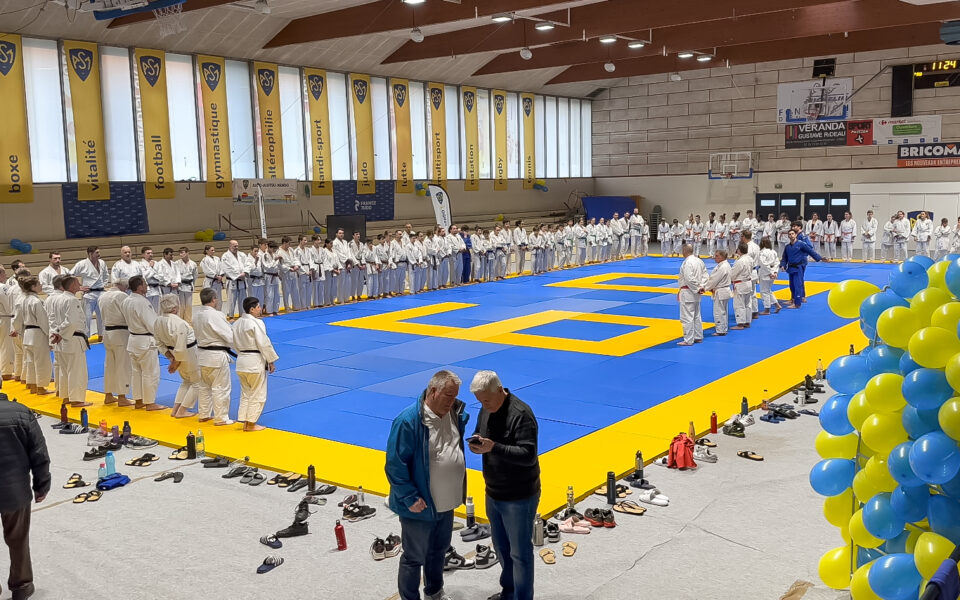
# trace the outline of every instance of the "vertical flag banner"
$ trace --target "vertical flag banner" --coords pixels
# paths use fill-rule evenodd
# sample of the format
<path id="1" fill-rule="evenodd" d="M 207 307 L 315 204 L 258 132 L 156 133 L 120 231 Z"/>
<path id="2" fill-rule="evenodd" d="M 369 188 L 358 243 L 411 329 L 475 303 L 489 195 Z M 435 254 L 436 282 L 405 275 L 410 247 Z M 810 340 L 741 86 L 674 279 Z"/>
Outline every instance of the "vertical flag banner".
<path id="1" fill-rule="evenodd" d="M 523 189 L 533 189 L 535 180 L 535 168 L 536 164 L 535 145 L 535 129 L 534 96 L 531 94 L 520 94 L 522 115 L 521 115 L 524 133 L 523 138 Z"/>
<path id="2" fill-rule="evenodd" d="M 311 195 L 325 196 L 333 195 L 332 169 L 329 126 L 329 106 L 326 70 L 304 68 L 303 72 L 306 82 L 308 93 L 310 143 L 312 160 Z"/>
<path id="3" fill-rule="evenodd" d="M 396 148 L 396 163 L 397 175 L 395 193 L 415 193 L 413 178 L 413 167 L 410 108 L 408 100 L 409 96 L 409 81 L 404 79 L 391 79 L 390 83 L 393 101 Z"/>
<path id="4" fill-rule="evenodd" d="M 475 87 L 462 87 L 461 91 L 463 106 L 465 141 L 465 156 L 464 191 L 479 191 L 479 159 L 478 136 L 477 91 Z"/>
<path id="5" fill-rule="evenodd" d="M 494 190 L 507 190 L 508 171 L 507 164 L 507 140 L 506 93 L 501 90 L 493 90 L 493 116 L 495 144 L 494 179 Z"/>
<path id="6" fill-rule="evenodd" d="M 33 201 L 32 173 L 29 149 L 23 61 L 21 37 L 17 35 L 4 35 L 0 39 L 0 106 L 4 106 L 5 127 L 0 139 L 0 160 L 3 164 L 0 168 L 0 203 L 25 203 Z"/>
<path id="7" fill-rule="evenodd" d="M 172 152 L 165 66 L 165 51 L 136 48 L 134 53 L 139 83 L 143 129 L 145 167 L 145 195 L 147 199 L 174 198 L 176 190 L 172 166 Z"/>
<path id="8" fill-rule="evenodd" d="M 444 88 L 443 84 L 428 83 L 428 99 L 431 118 L 431 134 L 430 143 L 432 160 L 430 164 L 431 181 L 443 187 L 446 183 L 446 126 Z"/>
<path id="9" fill-rule="evenodd" d="M 277 65 L 272 63 L 254 62 L 254 71 L 257 94 L 260 126 L 261 156 L 263 168 L 261 176 L 265 179 L 282 179 L 284 175 L 282 132 L 281 125 L 281 110 L 280 106 Z"/>
<path id="10" fill-rule="evenodd" d="M 197 60 L 200 69 L 206 164 L 206 197 L 232 197 L 232 182 L 231 161 L 224 59 L 220 57 L 198 55 Z"/>
<path id="11" fill-rule="evenodd" d="M 374 161 L 372 103 L 370 96 L 371 84 L 369 75 L 351 74 L 353 104 L 356 139 L 357 171 L 357 194 L 374 194 L 376 191 Z"/>
<path id="12" fill-rule="evenodd" d="M 79 200 L 110 200 L 102 110 L 99 55 L 97 45 L 93 43 L 64 41 L 63 50 L 66 57 L 71 98 L 75 136 Z"/>

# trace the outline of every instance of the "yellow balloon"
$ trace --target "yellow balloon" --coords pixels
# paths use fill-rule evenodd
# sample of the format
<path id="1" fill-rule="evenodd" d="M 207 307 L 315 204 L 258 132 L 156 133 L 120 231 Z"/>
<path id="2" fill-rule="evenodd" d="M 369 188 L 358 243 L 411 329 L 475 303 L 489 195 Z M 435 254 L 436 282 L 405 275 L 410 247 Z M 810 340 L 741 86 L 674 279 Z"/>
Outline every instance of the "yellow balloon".
<path id="1" fill-rule="evenodd" d="M 850 580 L 850 589 L 852 600 L 883 600 L 869 587 L 868 576 L 868 572 L 874 561 L 863 565 L 856 570 Z"/>
<path id="2" fill-rule="evenodd" d="M 960 339 L 958 339 L 956 331 L 950 331 L 937 327 L 926 327 L 913 334 L 908 343 L 908 349 L 913 360 L 921 366 L 931 368 L 943 368 L 952 357 L 960 351 Z"/>
<path id="3" fill-rule="evenodd" d="M 947 269 L 951 263 L 947 261 L 941 261 L 936 263 L 927 270 L 929 281 L 929 287 L 937 288 L 949 293 L 950 292 L 945 282 L 945 276 Z"/>
<path id="4" fill-rule="evenodd" d="M 851 399 L 848 405 L 847 412 L 848 419 L 857 431 L 859 431 L 863 423 L 875 410 L 868 401 L 865 393 L 861 391 L 854 395 Z"/>
<path id="5" fill-rule="evenodd" d="M 953 390 L 960 391 L 960 352 L 950 358 L 944 368 L 946 377 Z"/>
<path id="6" fill-rule="evenodd" d="M 901 413 L 874 413 L 865 420 L 861 427 L 862 441 L 881 456 L 888 456 L 893 448 L 909 439 L 901 420 Z M 858 496 L 864 502 L 869 499 Z"/>
<path id="7" fill-rule="evenodd" d="M 932 577 L 945 559 L 949 557 L 956 545 L 948 539 L 936 533 L 930 532 L 924 532 L 918 537 L 914 551 L 914 558 L 917 569 L 926 580 Z"/>
<path id="8" fill-rule="evenodd" d="M 903 396 L 901 390 L 905 378 L 899 374 L 887 373 L 882 373 L 870 379 L 863 391 L 869 404 L 874 408 L 873 412 L 892 412 L 900 410 L 907 404 Z"/>
<path id="9" fill-rule="evenodd" d="M 922 326 L 926 327 L 930 324 L 931 318 L 933 313 L 937 308 L 946 303 L 952 301 L 952 295 L 943 289 L 935 287 L 928 287 L 915 295 L 910 301 L 910 307 L 917 315 L 920 319 Z"/>
<path id="10" fill-rule="evenodd" d="M 884 540 L 875 537 L 868 532 L 863 523 L 862 518 L 862 510 L 857 510 L 850 520 L 849 529 L 852 540 L 858 545 L 865 548 L 876 548 L 882 544 Z M 849 574 L 849 562 L 846 567 Z"/>
<path id="11" fill-rule="evenodd" d="M 828 550 L 820 559 L 818 566 L 818 573 L 824 584 L 833 589 L 844 589 L 849 586 L 851 578 L 850 572 L 851 550 L 848 545 Z"/>
<path id="12" fill-rule="evenodd" d="M 853 319 L 858 317 L 860 305 L 867 297 L 880 291 L 876 285 L 861 280 L 846 280 L 841 282 L 830 291 L 827 298 L 830 309 L 840 318 Z"/>
<path id="13" fill-rule="evenodd" d="M 883 311 L 877 321 L 877 332 L 881 339 L 888 344 L 897 348 L 906 349 L 912 335 L 922 327 L 922 322 L 918 315 L 908 307 L 900 306 L 894 306 Z"/>
<path id="14" fill-rule="evenodd" d="M 940 408 L 938 414 L 938 419 L 941 429 L 950 437 L 955 440 L 960 440 L 960 398 L 954 397 L 943 404 Z"/>
<path id="15" fill-rule="evenodd" d="M 949 302 L 942 305 L 935 310 L 931 317 L 931 326 L 940 327 L 949 331 L 957 331 L 960 320 L 960 302 Z"/>
<path id="16" fill-rule="evenodd" d="M 841 436 L 832 435 L 825 431 L 820 431 L 815 440 L 815 447 L 819 456 L 824 459 L 835 458 L 852 459 L 856 454 L 858 436 L 854 433 Z"/>
<path id="17" fill-rule="evenodd" d="M 852 484 L 852 490 L 855 496 L 860 503 L 865 503 L 882 491 L 876 484 L 877 482 L 870 478 L 863 468 L 855 474 Z"/>
<path id="18" fill-rule="evenodd" d="M 853 513 L 853 491 L 849 489 L 838 495 L 826 498 L 824 502 L 823 510 L 825 518 L 828 522 L 836 527 L 844 528 L 848 527 L 850 518 Z"/>
<path id="19" fill-rule="evenodd" d="M 925 531 L 918 529 L 913 529 L 909 535 L 907 541 L 905 545 L 905 552 L 908 554 L 912 554 L 915 552 L 917 541 L 918 543 L 919 538 Z M 926 523 L 923 527 L 927 527 Z"/>
<path id="20" fill-rule="evenodd" d="M 849 529 L 849 522 L 841 527 L 840 526 L 839 531 L 842 541 L 847 545 L 851 545 L 851 537 Z"/>
<path id="21" fill-rule="evenodd" d="M 898 482 L 894 479 L 888 468 L 886 458 L 878 454 L 870 458 L 863 469 L 872 486 L 882 492 L 891 492 L 898 486 Z"/>

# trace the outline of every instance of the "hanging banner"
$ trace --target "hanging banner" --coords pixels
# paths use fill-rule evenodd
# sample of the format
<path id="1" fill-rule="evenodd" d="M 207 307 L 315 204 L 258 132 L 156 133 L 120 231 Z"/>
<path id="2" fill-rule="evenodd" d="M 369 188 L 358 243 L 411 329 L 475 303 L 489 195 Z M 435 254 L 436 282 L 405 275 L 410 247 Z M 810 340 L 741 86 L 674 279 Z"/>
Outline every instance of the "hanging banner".
<path id="1" fill-rule="evenodd" d="M 176 190 L 173 176 L 171 138 L 169 127 L 169 115 L 165 66 L 165 52 L 158 50 L 151 50 L 136 48 L 134 53 L 138 74 L 141 103 L 146 174 L 145 183 L 145 198 L 150 199 L 170 199 L 175 197 Z"/>
<path id="2" fill-rule="evenodd" d="M 935 143 L 904 145 L 898 145 L 898 167 L 960 167 L 960 142 L 951 142 L 949 143 Z"/>
<path id="3" fill-rule="evenodd" d="M 508 189 L 507 146 L 507 138 L 506 93 L 501 90 L 493 90 L 494 124 L 494 159 L 494 190 L 501 191 Z"/>
<path id="4" fill-rule="evenodd" d="M 200 69 L 202 106 L 203 112 L 206 167 L 206 197 L 231 197 L 231 188 L 232 176 L 224 59 L 220 57 L 197 55 L 197 62 Z"/>
<path id="5" fill-rule="evenodd" d="M 409 81 L 404 79 L 390 79 L 393 101 L 396 149 L 396 165 L 397 175 L 395 187 L 395 193 L 414 193 L 415 189 L 412 170 L 413 160 L 412 153 L 410 109 L 408 100 L 409 96 Z"/>
<path id="6" fill-rule="evenodd" d="M 817 121 L 847 121 L 851 115 L 851 104 L 849 100 L 853 90 L 853 78 L 832 78 L 779 84 L 777 90 L 777 120 L 778 124 L 795 123 L 803 123 Z"/>
<path id="7" fill-rule="evenodd" d="M 533 189 L 535 180 L 535 168 L 536 164 L 535 145 L 535 129 L 534 96 L 531 94 L 520 94 L 522 112 L 523 136 L 523 189 Z"/>
<path id="8" fill-rule="evenodd" d="M 902 118 L 880 118 L 874 119 L 874 129 L 873 144 L 901 145 L 908 144 L 935 143 L 941 141 L 942 115 L 922 115 Z"/>
<path id="9" fill-rule="evenodd" d="M 465 160 L 464 191 L 479 191 L 479 171 L 478 124 L 477 91 L 475 87 L 462 87 L 461 91 L 463 106 L 465 141 Z"/>
<path id="10" fill-rule="evenodd" d="M 281 124 L 281 112 L 279 94 L 277 65 L 272 63 L 254 62 L 254 69 L 257 93 L 260 128 L 262 169 L 263 179 L 282 179 L 284 174 L 282 133 Z"/>
<path id="11" fill-rule="evenodd" d="M 452 213 L 449 196 L 446 191 L 442 186 L 431 183 L 427 185 L 428 194 L 431 199 L 435 213 L 436 223 L 448 231 L 452 221 Z"/>
<path id="12" fill-rule="evenodd" d="M 305 68 L 303 72 L 307 85 L 310 122 L 309 128 L 312 162 L 311 195 L 328 196 L 333 194 L 331 151 L 329 143 L 329 108 L 327 89 L 327 78 L 325 70 Z"/>
<path id="13" fill-rule="evenodd" d="M 110 199 L 102 110 L 99 56 L 97 44 L 84 42 L 64 41 L 63 50 L 66 57 L 71 98 L 75 136 L 79 200 L 106 200 Z"/>
<path id="14" fill-rule="evenodd" d="M 871 145 L 873 141 L 873 120 L 863 120 L 861 121 L 837 121 L 815 122 L 786 125 L 784 129 L 785 137 L 785 149 L 836 146 L 858 146 Z"/>
<path id="15" fill-rule="evenodd" d="M 444 89 L 444 84 L 428 83 L 428 101 L 430 105 L 431 125 L 431 157 L 430 169 L 431 180 L 440 187 L 446 184 L 446 123 Z"/>
<path id="16" fill-rule="evenodd" d="M 4 115 L 6 122 L 4 132 L 0 137 L 0 155 L 4 164 L 0 167 L 0 203 L 25 203 L 33 201 L 32 173 L 29 149 L 23 61 L 21 37 L 17 35 L 4 35 L 0 40 L 0 106 L 4 106 Z"/>
<path id="17" fill-rule="evenodd" d="M 357 176 L 357 194 L 372 194 L 376 192 L 375 178 L 373 134 L 372 101 L 370 97 L 371 84 L 369 75 L 351 74 L 355 129 L 356 136 Z"/>

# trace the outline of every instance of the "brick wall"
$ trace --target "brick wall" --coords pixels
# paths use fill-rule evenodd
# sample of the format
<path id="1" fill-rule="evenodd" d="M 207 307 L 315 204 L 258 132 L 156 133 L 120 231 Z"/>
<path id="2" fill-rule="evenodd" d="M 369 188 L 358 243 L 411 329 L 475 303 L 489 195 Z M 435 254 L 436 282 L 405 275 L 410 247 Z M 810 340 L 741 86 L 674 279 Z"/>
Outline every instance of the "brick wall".
<path id="1" fill-rule="evenodd" d="M 896 166 L 896 146 L 842 147 L 784 150 L 784 126 L 775 124 L 777 84 L 810 80 L 814 57 L 681 72 L 682 81 L 670 81 L 668 74 L 632 77 L 601 93 L 593 104 L 593 174 L 596 178 L 665 175 L 706 174 L 710 152 L 754 151 L 759 172 L 889 168 Z M 852 114 L 853 119 L 890 116 L 891 75 L 889 70 L 870 81 L 884 66 L 958 57 L 960 48 L 942 45 L 837 55 L 836 77 L 853 77 L 855 90 L 871 81 L 854 96 Z M 960 140 L 960 87 L 914 91 L 914 115 L 943 114 L 943 140 Z"/>

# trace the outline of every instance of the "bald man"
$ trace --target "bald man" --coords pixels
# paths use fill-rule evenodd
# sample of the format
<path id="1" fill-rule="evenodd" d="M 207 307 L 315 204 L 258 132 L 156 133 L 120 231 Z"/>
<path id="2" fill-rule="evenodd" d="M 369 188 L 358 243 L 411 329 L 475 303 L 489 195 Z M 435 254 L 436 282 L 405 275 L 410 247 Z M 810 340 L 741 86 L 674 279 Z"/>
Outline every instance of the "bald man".
<path id="1" fill-rule="evenodd" d="M 130 246 L 123 246 L 121 249 L 121 258 L 113 266 L 111 270 L 111 282 L 115 284 L 122 279 L 128 281 L 133 277 L 142 273 L 139 264 L 132 259 L 132 250 Z M 126 293 L 129 294 L 129 288 L 125 286 Z"/>

